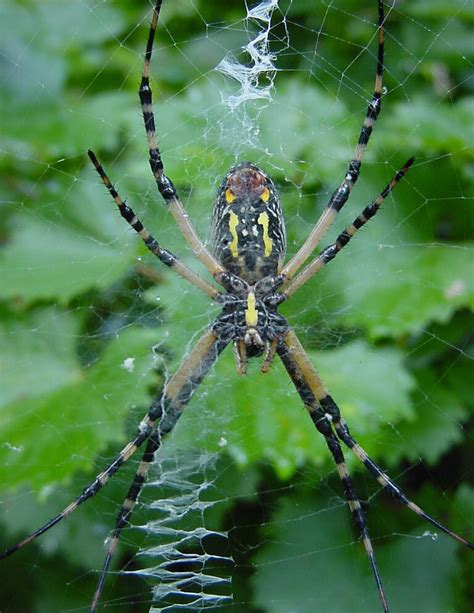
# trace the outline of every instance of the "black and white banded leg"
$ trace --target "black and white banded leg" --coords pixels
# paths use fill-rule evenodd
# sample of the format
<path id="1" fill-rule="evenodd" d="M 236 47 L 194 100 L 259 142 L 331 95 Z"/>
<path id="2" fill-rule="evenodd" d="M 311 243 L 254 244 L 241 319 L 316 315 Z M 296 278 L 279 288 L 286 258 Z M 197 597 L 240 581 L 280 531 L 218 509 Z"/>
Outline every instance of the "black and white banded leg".
<path id="1" fill-rule="evenodd" d="M 334 459 L 354 521 L 362 536 L 362 540 L 370 562 L 384 610 L 388 611 L 387 602 L 369 535 L 364 514 L 359 502 L 356 497 L 351 479 L 346 467 L 339 441 L 348 447 L 382 486 L 404 505 L 417 515 L 468 548 L 474 549 L 474 544 L 451 530 L 428 514 L 408 497 L 368 455 L 365 451 L 355 440 L 350 433 L 347 425 L 341 416 L 339 408 L 329 393 L 325 385 L 314 368 L 295 333 L 290 328 L 278 348 L 278 353 L 316 427 L 323 435 Z"/>
<path id="2" fill-rule="evenodd" d="M 107 546 L 106 555 L 95 592 L 91 608 L 91 613 L 95 611 L 101 595 L 110 566 L 111 561 L 117 547 L 122 530 L 128 523 L 140 493 L 147 478 L 150 467 L 156 452 L 161 445 L 161 437 L 172 431 L 185 407 L 213 364 L 228 343 L 221 340 L 211 331 L 207 331 L 171 378 L 165 385 L 161 395 L 157 402 L 163 406 L 163 414 L 156 428 L 148 439 L 146 447 L 126 497 L 116 518 L 116 523 Z"/>
<path id="3" fill-rule="evenodd" d="M 294 332 L 290 330 L 287 334 L 285 340 L 278 346 L 278 353 L 316 428 L 323 436 L 335 463 L 337 470 L 351 514 L 354 525 L 361 538 L 374 576 L 384 612 L 388 613 L 388 604 L 370 536 L 364 511 L 356 494 L 354 484 L 346 465 L 340 443 L 332 428 L 331 422 L 327 417 L 318 402 L 314 376 L 315 372 L 310 361 L 299 342 Z"/>
<path id="4" fill-rule="evenodd" d="M 347 201 L 354 186 L 359 176 L 363 157 L 381 108 L 382 87 L 384 64 L 384 9 L 382 0 L 378 0 L 378 44 L 375 83 L 372 97 L 368 105 L 365 117 L 354 153 L 343 180 L 334 192 L 309 236 L 294 257 L 284 266 L 281 273 L 288 281 L 293 278 L 297 271 L 308 259 L 328 229 L 333 223 L 337 215 Z"/>
<path id="5" fill-rule="evenodd" d="M 325 248 L 293 279 L 290 282 L 282 293 L 287 299 L 292 295 L 327 264 L 334 259 L 339 252 L 349 243 L 354 236 L 366 223 L 372 219 L 379 210 L 383 202 L 407 172 L 413 163 L 415 158 L 410 158 L 400 170 L 395 174 L 391 180 L 370 205 L 366 206 L 362 212 L 355 218 L 351 225 L 345 228 L 338 236 L 335 242 Z"/>
<path id="6" fill-rule="evenodd" d="M 0 554 L 0 559 L 5 558 L 32 542 L 51 528 L 70 515 L 81 505 L 100 491 L 110 479 L 147 439 L 151 440 L 146 449 L 126 498 L 118 514 L 115 528 L 108 546 L 107 554 L 101 574 L 91 610 L 94 611 L 103 586 L 106 574 L 121 531 L 129 519 L 146 477 L 150 463 L 156 450 L 161 443 L 161 437 L 171 431 L 194 393 L 220 354 L 228 344 L 228 340 L 222 340 L 210 328 L 202 336 L 175 373 L 165 385 L 161 393 L 153 402 L 139 425 L 137 434 L 119 453 L 115 458 L 83 491 L 74 501 L 49 521 L 20 542 Z"/>
<path id="7" fill-rule="evenodd" d="M 159 191 L 188 244 L 196 256 L 203 264 L 217 282 L 219 282 L 219 275 L 225 271 L 221 265 L 207 249 L 197 234 L 178 196 L 177 191 L 172 181 L 164 172 L 164 167 L 157 139 L 155 120 L 153 110 L 152 91 L 150 85 L 150 67 L 152 56 L 154 39 L 162 3 L 162 0 L 157 0 L 155 4 L 146 47 L 142 77 L 139 90 L 139 94 L 148 145 L 150 166 Z"/>
<path id="8" fill-rule="evenodd" d="M 179 258 L 169 251 L 161 247 L 158 242 L 142 223 L 141 221 L 131 208 L 123 201 L 100 163 L 92 150 L 88 150 L 88 155 L 101 179 L 117 206 L 121 215 L 142 239 L 146 247 L 164 264 L 172 269 L 196 287 L 212 298 L 216 298 L 219 294 L 219 291 L 179 260 Z"/>

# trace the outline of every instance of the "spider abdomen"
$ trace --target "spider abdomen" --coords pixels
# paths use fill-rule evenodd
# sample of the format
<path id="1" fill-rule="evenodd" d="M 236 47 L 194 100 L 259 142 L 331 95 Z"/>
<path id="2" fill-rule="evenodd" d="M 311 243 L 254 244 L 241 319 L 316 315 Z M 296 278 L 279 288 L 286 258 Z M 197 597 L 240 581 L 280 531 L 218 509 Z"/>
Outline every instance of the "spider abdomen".
<path id="1" fill-rule="evenodd" d="M 277 191 L 271 179 L 255 165 L 244 161 L 230 170 L 219 188 L 213 211 L 213 248 L 215 256 L 226 270 L 252 284 L 265 277 L 276 275 L 280 269 L 286 252 L 286 237 L 284 221 Z"/>

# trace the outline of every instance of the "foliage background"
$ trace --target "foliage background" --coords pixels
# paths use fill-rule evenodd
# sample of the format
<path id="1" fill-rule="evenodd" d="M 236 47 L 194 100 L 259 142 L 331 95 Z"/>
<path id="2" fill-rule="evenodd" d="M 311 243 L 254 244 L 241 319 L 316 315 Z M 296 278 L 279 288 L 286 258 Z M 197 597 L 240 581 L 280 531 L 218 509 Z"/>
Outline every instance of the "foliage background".
<path id="1" fill-rule="evenodd" d="M 85 149 L 95 148 L 123 193 L 169 249 L 191 258 L 155 193 L 148 166 L 136 93 L 149 11 L 147 2 L 7 1 L 1 5 L 2 125 L 1 170 L 1 363 L 0 464 L 2 545 L 10 545 L 65 505 L 126 441 L 163 376 L 172 369 L 216 309 L 157 265 L 158 285 L 153 285 L 141 266 L 155 266 L 117 214 L 85 159 Z M 418 163 L 375 220 L 339 258 L 285 308 L 361 443 L 427 511 L 472 539 L 474 529 L 472 383 L 473 228 L 472 9 L 464 0 L 400 3 L 389 17 L 385 108 L 368 153 L 361 181 L 336 227 L 347 224 L 411 154 Z M 156 107 L 165 162 L 202 237 L 208 234 L 210 206 L 220 177 L 237 158 L 249 158 L 265 167 L 281 186 L 288 223 L 290 253 L 301 242 L 339 179 L 349 158 L 373 83 L 374 2 L 291 2 L 287 23 L 292 47 L 280 49 L 273 101 L 266 108 L 247 106 L 252 125 L 260 131 L 251 145 L 241 138 L 243 115 L 229 113 L 219 100 L 226 83 L 211 71 L 225 52 L 247 42 L 242 26 L 243 2 L 181 2 L 165 3 L 153 71 Z M 289 611 L 379 610 L 363 551 L 351 529 L 333 466 L 278 365 L 266 379 L 253 372 L 245 380 L 234 376 L 231 355 L 226 355 L 189 408 L 168 445 L 221 453 L 216 488 L 225 504 L 215 523 L 231 531 L 237 565 L 234 610 Z M 102 559 L 103 543 L 126 488 L 126 471 L 106 491 L 34 545 L 2 564 L 1 611 L 86 611 Z M 369 522 L 393 610 L 466 611 L 472 608 L 473 557 L 446 538 L 419 538 L 428 527 L 383 494 L 349 457 L 362 499 L 370 499 Z M 146 611 L 148 594 L 143 581 L 120 577 L 110 580 L 104 600 L 109 611 Z M 137 563 L 133 556 L 134 532 L 128 531 L 116 567 Z M 130 356 L 136 357 L 133 374 L 119 367 Z M 315 52 L 315 37 L 322 21 L 325 27 Z"/>

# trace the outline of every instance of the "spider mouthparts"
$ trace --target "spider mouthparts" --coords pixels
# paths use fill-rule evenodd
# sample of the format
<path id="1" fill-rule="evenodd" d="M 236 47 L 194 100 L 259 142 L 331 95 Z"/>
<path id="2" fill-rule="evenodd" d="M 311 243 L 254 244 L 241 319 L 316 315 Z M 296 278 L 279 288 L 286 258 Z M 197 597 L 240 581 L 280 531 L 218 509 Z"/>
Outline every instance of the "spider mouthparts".
<path id="1" fill-rule="evenodd" d="M 257 357 L 263 354 L 264 349 L 265 345 L 261 337 L 256 328 L 251 327 L 247 329 L 244 338 L 245 347 L 248 358 Z"/>

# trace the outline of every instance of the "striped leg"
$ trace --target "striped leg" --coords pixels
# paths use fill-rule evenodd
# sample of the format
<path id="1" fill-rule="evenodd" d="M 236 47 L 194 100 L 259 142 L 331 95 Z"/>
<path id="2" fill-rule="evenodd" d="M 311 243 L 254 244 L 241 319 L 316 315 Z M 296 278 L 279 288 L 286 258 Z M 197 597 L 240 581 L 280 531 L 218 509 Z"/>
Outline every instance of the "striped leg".
<path id="1" fill-rule="evenodd" d="M 305 263 L 350 196 L 351 191 L 359 176 L 363 157 L 375 124 L 381 109 L 382 83 L 384 64 L 384 13 L 383 0 L 378 0 L 378 44 L 376 72 L 373 96 L 368 106 L 364 122 L 360 132 L 358 142 L 344 178 L 339 186 L 332 195 L 327 205 L 307 239 L 295 256 L 288 262 L 281 272 L 288 280 L 292 278 L 300 267 Z"/>
<path id="2" fill-rule="evenodd" d="M 474 544 L 454 532 L 433 518 L 407 497 L 404 493 L 368 455 L 360 445 L 353 439 L 337 405 L 330 395 L 325 385 L 313 367 L 302 346 L 294 332 L 290 330 L 285 337 L 285 345 L 290 353 L 293 360 L 299 365 L 306 387 L 310 389 L 320 406 L 326 419 L 331 422 L 338 437 L 355 455 L 365 466 L 380 484 L 412 511 L 437 528 L 465 546 L 474 549 Z"/>
<path id="3" fill-rule="evenodd" d="M 154 9 L 152 21 L 150 27 L 145 54 L 143 73 L 139 90 L 139 94 L 149 151 L 149 163 L 159 191 L 169 208 L 188 244 L 196 256 L 219 283 L 217 276 L 223 272 L 223 268 L 209 252 L 198 236 L 177 194 L 176 188 L 172 182 L 164 173 L 164 167 L 157 141 L 155 122 L 152 104 L 152 92 L 149 81 L 154 38 L 161 8 L 162 0 L 157 0 Z"/>
<path id="4" fill-rule="evenodd" d="M 323 249 L 315 259 L 307 266 L 288 284 L 283 293 L 287 299 L 300 288 L 312 277 L 336 256 L 350 241 L 355 234 L 359 230 L 375 215 L 386 198 L 405 174 L 413 163 L 415 158 L 410 158 L 400 170 L 396 174 L 384 189 L 371 204 L 364 208 L 362 212 L 344 231 L 340 233 L 335 242 Z"/>
<path id="5" fill-rule="evenodd" d="M 458 542 L 467 547 L 474 550 L 474 543 L 469 541 L 456 533 L 429 515 L 420 507 L 406 496 L 402 490 L 397 485 L 367 454 L 363 448 L 354 440 L 350 433 L 347 425 L 340 415 L 338 407 L 328 394 L 320 403 L 323 408 L 332 419 L 337 435 L 364 465 L 372 475 L 376 478 L 378 482 L 403 504 L 420 517 L 451 537 Z"/>
<path id="6" fill-rule="evenodd" d="M 124 528 L 128 523 L 137 501 L 138 497 L 147 478 L 150 467 L 154 460 L 155 452 L 160 448 L 160 436 L 157 431 L 154 431 L 148 440 L 146 448 L 139 465 L 132 483 L 122 506 L 117 516 L 115 526 L 107 546 L 106 554 L 99 578 L 91 607 L 90 613 L 95 613 L 108 574 L 112 558 L 118 545 L 121 533 Z"/>
<path id="7" fill-rule="evenodd" d="M 165 386 L 160 396 L 153 401 L 149 410 L 139 425 L 137 433 L 133 440 L 126 445 L 104 471 L 99 474 L 83 491 L 79 497 L 44 525 L 17 544 L 0 553 L 0 559 L 6 558 L 34 540 L 72 513 L 84 502 L 95 495 L 150 436 L 158 423 L 159 435 L 166 434 L 171 431 L 185 406 L 219 355 L 228 342 L 220 340 L 214 332 L 208 330 L 203 335 L 194 348 Z"/>
<path id="8" fill-rule="evenodd" d="M 146 481 L 151 464 L 154 459 L 155 453 L 161 445 L 161 437 L 173 429 L 178 419 L 194 392 L 225 347 L 227 343 L 222 341 L 216 341 L 216 337 L 211 333 L 207 333 L 198 344 L 190 355 L 183 363 L 180 368 L 165 387 L 163 394 L 167 402 L 166 406 L 165 417 L 148 439 L 147 445 L 124 502 L 117 516 L 115 526 L 108 544 L 105 558 L 96 589 L 91 607 L 91 613 L 95 611 L 104 586 L 112 558 L 118 545 L 121 532 L 128 523 L 142 489 Z"/>
<path id="9" fill-rule="evenodd" d="M 158 242 L 144 226 L 134 212 L 121 198 L 93 152 L 88 149 L 88 154 L 98 174 L 114 200 L 118 208 L 121 215 L 140 236 L 148 249 L 163 263 L 168 266 L 180 275 L 186 279 L 193 285 L 214 299 L 219 295 L 219 291 L 180 261 L 176 256 L 169 251 L 161 247 Z"/>
<path id="10" fill-rule="evenodd" d="M 388 613 L 388 606 L 386 597 L 370 537 L 364 512 L 356 494 L 353 482 L 347 468 L 339 441 L 334 433 L 329 420 L 322 409 L 318 401 L 319 386 L 316 378 L 317 376 L 307 356 L 294 333 L 290 330 L 278 348 L 278 353 L 302 400 L 305 405 L 316 428 L 324 437 L 336 465 L 337 470 L 343 486 L 346 499 L 349 506 L 354 524 L 361 537 L 376 582 L 377 588 L 383 607 L 384 612 Z"/>

